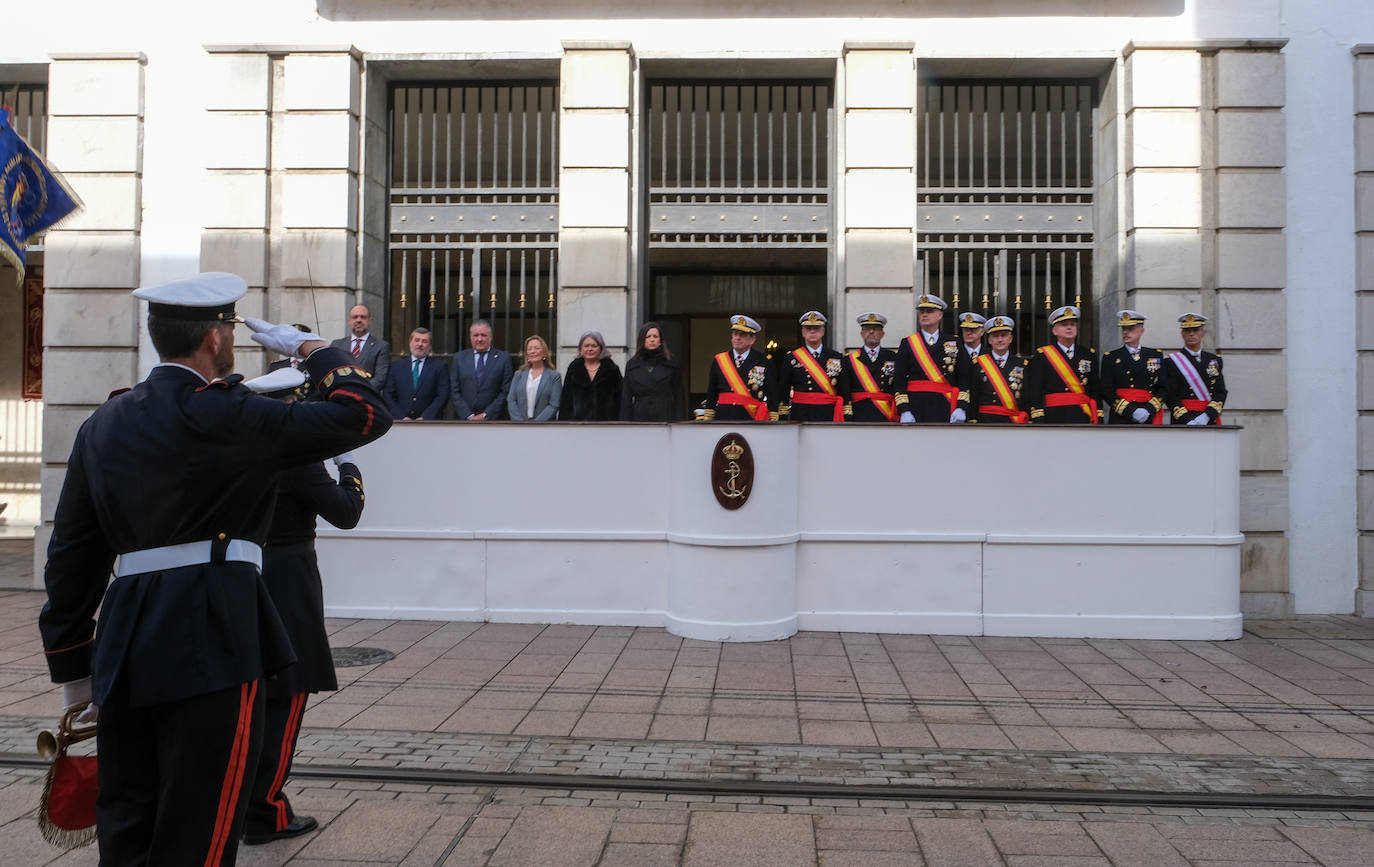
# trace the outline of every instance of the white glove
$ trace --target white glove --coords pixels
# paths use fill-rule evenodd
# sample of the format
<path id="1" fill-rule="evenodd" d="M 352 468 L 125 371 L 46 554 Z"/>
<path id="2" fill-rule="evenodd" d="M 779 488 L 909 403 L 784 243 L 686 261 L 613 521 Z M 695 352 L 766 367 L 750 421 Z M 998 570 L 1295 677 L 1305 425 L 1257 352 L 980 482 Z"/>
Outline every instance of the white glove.
<path id="1" fill-rule="evenodd" d="M 94 725 L 98 723 L 99 709 L 95 704 L 90 704 L 74 718 L 72 722 L 74 728 L 82 728 Z"/>
<path id="2" fill-rule="evenodd" d="M 288 324 L 273 324 L 261 319 L 245 318 L 244 323 L 255 333 L 251 335 L 252 340 L 271 350 L 286 356 L 299 356 L 302 344 L 308 341 L 323 341 L 322 337 L 312 333 L 302 332 Z"/>
<path id="3" fill-rule="evenodd" d="M 951 414 L 950 419 L 950 423 L 964 423 L 966 420 L 966 413 L 964 409 L 960 408 L 956 408 Z"/>
<path id="4" fill-rule="evenodd" d="M 915 422 L 914 415 L 909 411 L 904 411 L 900 417 L 900 423 L 906 424 Z"/>
<path id="5" fill-rule="evenodd" d="M 1202 426 L 1207 425 L 1210 421 L 1209 417 L 1205 412 L 1200 414 L 1185 424 L 1188 426 Z"/>
<path id="6" fill-rule="evenodd" d="M 1132 417 L 1137 423 L 1144 424 L 1148 423 L 1151 418 L 1149 411 L 1143 408 L 1137 408 L 1132 413 Z"/>
<path id="7" fill-rule="evenodd" d="M 354 455 L 350 452 L 346 452 L 336 456 L 331 459 L 335 466 L 338 467 L 345 463 L 357 465 Z"/>
<path id="8" fill-rule="evenodd" d="M 63 709 L 69 709 L 78 704 L 89 703 L 92 699 L 92 682 L 90 676 L 81 679 L 61 684 L 63 691 Z"/>

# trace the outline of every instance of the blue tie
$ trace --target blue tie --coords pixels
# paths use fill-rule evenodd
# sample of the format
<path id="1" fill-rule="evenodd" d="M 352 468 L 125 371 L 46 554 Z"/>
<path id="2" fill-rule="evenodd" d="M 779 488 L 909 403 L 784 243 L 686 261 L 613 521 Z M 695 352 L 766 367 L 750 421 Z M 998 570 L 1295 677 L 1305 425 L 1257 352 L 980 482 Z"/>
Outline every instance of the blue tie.
<path id="1" fill-rule="evenodd" d="M 413 359 L 412 368 L 412 383 L 413 389 L 417 388 L 420 375 L 421 360 L 417 358 Z"/>
<path id="2" fill-rule="evenodd" d="M 486 362 L 486 353 L 478 353 L 475 369 L 475 378 L 478 386 L 480 387 L 484 374 Z"/>

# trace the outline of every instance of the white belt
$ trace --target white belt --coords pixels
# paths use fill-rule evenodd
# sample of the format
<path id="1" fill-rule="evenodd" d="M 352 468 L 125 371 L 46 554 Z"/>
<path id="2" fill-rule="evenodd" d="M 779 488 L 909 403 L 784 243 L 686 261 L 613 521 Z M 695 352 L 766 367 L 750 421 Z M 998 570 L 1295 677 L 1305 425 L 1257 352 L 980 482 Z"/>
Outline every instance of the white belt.
<path id="1" fill-rule="evenodd" d="M 213 540 L 204 540 L 130 552 L 120 555 L 115 568 L 115 576 L 120 577 L 214 562 L 212 555 Z M 222 560 L 250 563 L 262 570 L 262 548 L 249 540 L 228 540 Z"/>

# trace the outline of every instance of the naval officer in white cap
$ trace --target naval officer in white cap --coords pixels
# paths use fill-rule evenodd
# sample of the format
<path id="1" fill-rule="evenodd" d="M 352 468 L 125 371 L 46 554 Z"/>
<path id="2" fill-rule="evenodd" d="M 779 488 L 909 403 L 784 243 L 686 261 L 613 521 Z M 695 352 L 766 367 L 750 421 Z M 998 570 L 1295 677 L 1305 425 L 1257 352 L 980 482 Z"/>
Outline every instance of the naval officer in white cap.
<path id="1" fill-rule="evenodd" d="M 48 667 L 69 708 L 98 707 L 99 792 L 97 826 L 101 864 L 188 863 L 215 865 L 234 863 L 246 805 L 245 769 L 255 767 L 261 745 L 265 679 L 294 661 L 295 655 L 259 574 L 280 470 L 336 455 L 381 437 L 392 423 L 383 399 L 350 355 L 288 325 L 246 319 L 255 341 L 283 355 L 300 357 L 321 399 L 288 405 L 251 392 L 233 371 L 235 306 L 247 287 L 235 274 L 208 273 L 133 292 L 148 303 L 148 332 L 161 360 L 143 382 L 115 394 L 92 414 L 76 434 L 55 516 L 44 576 L 48 598 L 38 620 Z"/>
<path id="2" fill-rule="evenodd" d="M 752 348 L 762 327 L 757 321 L 747 315 L 733 315 L 730 320 L 731 349 L 715 355 L 709 372 L 705 413 L 701 420 L 778 421 L 779 391 L 773 366 L 765 355 Z"/>

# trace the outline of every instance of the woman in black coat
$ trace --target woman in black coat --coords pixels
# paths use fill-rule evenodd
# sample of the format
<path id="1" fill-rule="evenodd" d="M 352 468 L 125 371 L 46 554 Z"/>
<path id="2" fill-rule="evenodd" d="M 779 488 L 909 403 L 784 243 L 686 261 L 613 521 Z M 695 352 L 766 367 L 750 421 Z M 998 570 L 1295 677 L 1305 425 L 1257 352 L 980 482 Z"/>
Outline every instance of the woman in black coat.
<path id="1" fill-rule="evenodd" d="M 611 421 L 620 419 L 621 386 L 622 380 L 621 371 L 610 357 L 601 334 L 590 330 L 580 337 L 578 356 L 570 363 L 563 381 L 561 401 L 558 418 L 565 421 Z"/>
<path id="2" fill-rule="evenodd" d="M 627 363 L 624 379 L 620 419 L 628 421 L 682 421 L 685 417 L 685 398 L 680 367 L 663 340 L 659 325 L 653 321 L 644 323 L 638 333 L 636 351 Z"/>

